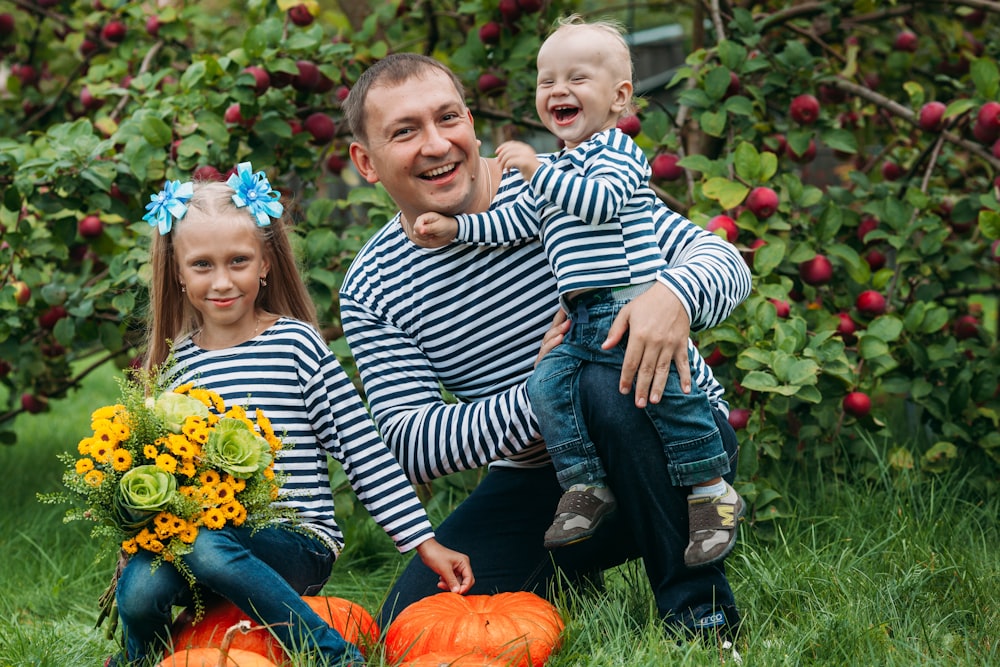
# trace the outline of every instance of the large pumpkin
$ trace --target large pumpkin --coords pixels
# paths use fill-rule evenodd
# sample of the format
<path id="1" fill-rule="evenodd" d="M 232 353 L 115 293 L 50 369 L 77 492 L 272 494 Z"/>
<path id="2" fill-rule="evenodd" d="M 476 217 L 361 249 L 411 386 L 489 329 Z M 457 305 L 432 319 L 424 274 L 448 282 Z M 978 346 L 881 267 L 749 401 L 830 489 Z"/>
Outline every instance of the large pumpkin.
<path id="1" fill-rule="evenodd" d="M 502 593 L 494 595 L 462 595 L 446 592 L 424 598 L 410 605 L 400 613 L 388 628 L 385 639 L 386 655 L 389 661 L 414 660 L 425 654 L 436 652 L 458 655 L 468 652 L 481 652 L 492 658 L 500 658 L 499 663 L 516 667 L 541 667 L 560 643 L 564 624 L 556 608 L 541 597 L 529 592 Z"/>
<path id="2" fill-rule="evenodd" d="M 222 650 L 218 648 L 194 648 L 189 650 L 178 651 L 167 657 L 156 666 L 159 667 L 277 667 L 277 665 L 260 654 L 238 649 L 229 649 L 224 659 Z"/>
<path id="3" fill-rule="evenodd" d="M 237 607 L 227 600 L 221 600 L 207 608 L 202 620 L 194 624 L 190 615 L 183 613 L 175 621 L 172 634 L 173 650 L 178 651 L 194 648 L 218 648 L 227 629 L 241 621 L 249 621 L 256 630 L 248 633 L 237 633 L 231 642 L 233 648 L 256 653 L 276 663 L 281 663 L 288 658 L 280 643 L 270 632 L 254 623 Z M 341 598 L 329 596 L 304 596 L 303 600 L 322 618 L 348 641 L 358 645 L 363 654 L 376 641 L 380 631 L 372 617 L 361 605 Z"/>
<path id="4" fill-rule="evenodd" d="M 494 658 L 477 651 L 464 653 L 444 652 L 436 652 L 426 653 L 415 658 L 405 660 L 399 667 L 504 667 L 507 663 L 498 658 Z"/>

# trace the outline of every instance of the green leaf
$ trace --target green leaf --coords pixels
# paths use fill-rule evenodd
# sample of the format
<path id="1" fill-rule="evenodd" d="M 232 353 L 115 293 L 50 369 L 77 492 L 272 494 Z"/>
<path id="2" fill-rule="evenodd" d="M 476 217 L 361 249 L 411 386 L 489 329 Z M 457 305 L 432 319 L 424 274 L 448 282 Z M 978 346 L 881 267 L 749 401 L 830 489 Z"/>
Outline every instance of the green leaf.
<path id="1" fill-rule="evenodd" d="M 831 148 L 845 153 L 854 154 L 858 152 L 858 147 L 856 138 L 853 132 L 840 129 L 834 129 L 822 133 L 821 138 L 822 143 Z"/>
<path id="2" fill-rule="evenodd" d="M 774 376 L 764 371 L 751 371 L 745 375 L 740 385 L 745 389 L 752 391 L 759 391 L 770 392 L 774 390 L 778 387 L 778 382 Z"/>
<path id="3" fill-rule="evenodd" d="M 700 122 L 702 128 L 707 134 L 717 137 L 722 137 L 724 133 L 728 115 L 723 111 L 715 112 L 709 111 L 701 113 Z"/>
<path id="4" fill-rule="evenodd" d="M 978 226 L 980 230 L 987 238 L 994 239 L 1000 239 L 1000 213 L 989 209 L 984 209 L 980 211 L 978 218 Z"/>
<path id="5" fill-rule="evenodd" d="M 896 340 L 902 332 L 903 328 L 903 322 L 897 317 L 893 315 L 885 315 L 877 318 L 870 323 L 866 329 L 866 335 L 874 336 L 886 342 L 892 342 Z"/>
<path id="6" fill-rule="evenodd" d="M 733 156 L 733 163 L 737 174 L 741 179 L 751 182 L 755 182 L 759 179 L 761 170 L 760 155 L 755 147 L 748 142 L 742 141 L 736 146 Z"/>
<path id="7" fill-rule="evenodd" d="M 142 113 L 140 123 L 140 130 L 143 136 L 150 145 L 159 148 L 169 145 L 173 137 L 171 128 L 160 118 L 150 113 Z"/>
<path id="8" fill-rule="evenodd" d="M 889 347 L 887 343 L 876 336 L 866 335 L 862 335 L 859 344 L 859 353 L 863 359 L 871 359 L 885 355 L 889 355 Z"/>
<path id="9" fill-rule="evenodd" d="M 973 60 L 970 66 L 970 75 L 979 96 L 990 100 L 995 99 L 1000 88 L 1000 73 L 998 69 L 996 61 L 991 57 L 978 58 Z"/>
<path id="10" fill-rule="evenodd" d="M 704 195 L 719 202 L 722 207 L 726 209 L 734 208 L 742 203 L 745 199 L 750 189 L 741 183 L 726 178 L 718 177 L 714 177 L 705 182 L 702 188 Z"/>
<path id="11" fill-rule="evenodd" d="M 767 237 L 765 245 L 758 247 L 755 251 L 753 263 L 755 273 L 760 276 L 768 276 L 781 264 L 785 257 L 787 246 L 785 240 L 779 237 Z"/>

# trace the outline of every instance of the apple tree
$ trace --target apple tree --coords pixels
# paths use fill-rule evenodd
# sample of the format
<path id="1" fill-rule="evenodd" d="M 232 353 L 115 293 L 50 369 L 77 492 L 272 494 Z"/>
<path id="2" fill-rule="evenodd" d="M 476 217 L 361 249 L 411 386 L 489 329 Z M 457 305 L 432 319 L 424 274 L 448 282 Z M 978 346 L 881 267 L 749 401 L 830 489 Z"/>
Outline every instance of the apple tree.
<path id="1" fill-rule="evenodd" d="M 148 232 L 143 207 L 166 179 L 223 178 L 236 162 L 250 160 L 285 191 L 307 280 L 333 348 L 349 363 L 337 316 L 337 287 L 357 248 L 395 211 L 383 190 L 366 186 L 349 165 L 339 106 L 364 67 L 394 50 L 418 51 L 441 59 L 463 79 L 481 137 L 490 144 L 541 130 L 533 106 L 535 52 L 555 18 L 573 11 L 596 17 L 610 15 L 635 28 L 670 22 L 685 26 L 688 56 L 661 90 L 646 91 L 622 126 L 648 153 L 657 192 L 671 207 L 735 243 L 754 272 L 754 292 L 727 322 L 695 338 L 724 385 L 744 448 L 740 476 L 759 520 L 781 516 L 785 508 L 773 472 L 806 463 L 837 474 L 850 459 L 853 469 L 876 471 L 879 459 L 899 470 L 969 466 L 976 487 L 995 490 L 1000 461 L 997 330 L 1000 134 L 1000 75 L 995 57 L 1000 40 L 1000 4 L 987 0 L 956 0 L 947 5 L 921 2 L 721 2 L 633 3 L 624 11 L 586 0 L 495 0 L 370 2 L 298 0 L 131 3 L 114 0 L 0 0 L 0 376 L 11 401 L 0 413 L 0 439 L 13 441 L 10 416 L 46 410 L 46 400 L 69 392 L 88 371 L 110 359 L 127 366 L 143 343 Z"/>

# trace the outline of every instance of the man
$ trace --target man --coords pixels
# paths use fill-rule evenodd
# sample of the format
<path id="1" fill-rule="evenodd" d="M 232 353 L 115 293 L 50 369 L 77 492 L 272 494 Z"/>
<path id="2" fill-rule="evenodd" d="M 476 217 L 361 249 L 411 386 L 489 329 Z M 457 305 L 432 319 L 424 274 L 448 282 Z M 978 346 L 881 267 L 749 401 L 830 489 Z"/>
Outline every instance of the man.
<path id="1" fill-rule="evenodd" d="M 502 174 L 494 161 L 482 158 L 460 81 L 439 62 L 413 54 L 394 54 L 373 65 L 354 86 L 343 108 L 355 137 L 350 157 L 368 183 L 381 183 L 400 208 L 400 215 L 374 235 L 351 266 L 341 291 L 342 320 L 374 417 L 387 444 L 416 484 L 457 471 L 490 466 L 481 483 L 436 531 L 442 543 L 469 554 L 477 579 L 472 594 L 525 589 L 547 594 L 558 569 L 572 580 L 582 580 L 628 559 L 642 557 L 660 614 L 668 625 L 687 632 L 709 631 L 732 635 L 740 618 L 722 564 L 691 570 L 682 565 L 688 533 L 685 493 L 670 485 L 664 455 L 654 427 L 624 429 L 622 415 L 658 401 L 667 380 L 689 390 L 693 379 L 709 396 L 735 471 L 736 443 L 721 388 L 699 356 L 689 368 L 687 342 L 690 326 L 700 329 L 720 323 L 750 291 L 750 273 L 734 248 L 664 207 L 656 214 L 667 267 L 654 286 L 624 308 L 609 333 L 607 345 L 627 345 L 621 371 L 593 363 L 579 379 L 590 385 L 584 415 L 621 509 L 591 540 L 548 553 L 541 542 L 561 493 L 523 387 L 536 358 L 558 344 L 567 327 L 558 312 L 556 284 L 539 241 L 499 247 L 452 244 L 430 250 L 411 242 L 412 222 L 426 210 L 449 214 L 479 212 L 507 202 L 525 185 L 517 171 Z M 383 623 L 411 602 L 436 592 L 436 575 L 413 561 L 399 578 L 382 610 Z M 459 400 L 447 403 L 442 388 Z"/>

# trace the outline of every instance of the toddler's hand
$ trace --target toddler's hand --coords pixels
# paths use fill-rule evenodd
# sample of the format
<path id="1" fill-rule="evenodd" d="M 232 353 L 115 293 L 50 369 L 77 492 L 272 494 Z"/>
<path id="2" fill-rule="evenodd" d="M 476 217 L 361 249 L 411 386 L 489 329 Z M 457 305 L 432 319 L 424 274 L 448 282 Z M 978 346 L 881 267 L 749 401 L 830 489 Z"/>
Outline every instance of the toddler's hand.
<path id="1" fill-rule="evenodd" d="M 413 224 L 411 240 L 422 247 L 433 248 L 445 246 L 454 239 L 458 231 L 457 219 L 432 212 L 419 215 Z"/>
<path id="2" fill-rule="evenodd" d="M 437 587 L 442 590 L 462 594 L 466 593 L 473 585 L 475 581 L 473 574 L 469 557 L 462 553 L 450 549 L 442 545 L 432 538 L 420 544 L 417 549 L 418 554 L 425 565 L 441 576 Z"/>
<path id="3" fill-rule="evenodd" d="M 508 141 L 500 145 L 496 152 L 502 170 L 516 169 L 520 172 L 525 180 L 530 180 L 540 164 L 535 149 L 527 143 L 516 141 Z"/>

